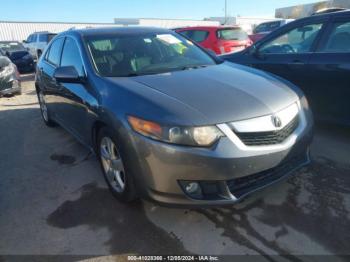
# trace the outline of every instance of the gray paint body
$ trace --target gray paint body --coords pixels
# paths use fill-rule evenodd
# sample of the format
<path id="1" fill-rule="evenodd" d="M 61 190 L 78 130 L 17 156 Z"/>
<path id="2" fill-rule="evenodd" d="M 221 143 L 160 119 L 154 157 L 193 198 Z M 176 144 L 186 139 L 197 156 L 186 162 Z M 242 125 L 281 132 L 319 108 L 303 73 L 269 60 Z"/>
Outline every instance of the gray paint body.
<path id="1" fill-rule="evenodd" d="M 298 155 L 306 154 L 312 137 L 312 115 L 306 104 L 302 104 L 307 124 L 293 146 L 282 150 L 268 150 L 263 152 L 243 151 L 225 136 L 217 143 L 209 148 L 188 147 L 168 144 L 147 138 L 134 132 L 126 120 L 127 114 L 169 125 L 194 126 L 213 125 L 272 114 L 303 98 L 302 92 L 290 83 L 260 71 L 226 62 L 204 68 L 153 75 L 132 77 L 106 78 L 100 76 L 95 72 L 82 40 L 85 35 L 98 34 L 137 34 L 141 32 L 159 32 L 174 33 L 166 30 L 142 28 L 120 29 L 97 29 L 78 31 L 69 31 L 57 37 L 73 37 L 79 46 L 87 75 L 85 83 L 79 84 L 58 83 L 59 89 L 49 86 L 55 68 L 41 59 L 39 62 L 36 82 L 37 88 L 42 90 L 47 98 L 49 110 L 53 119 L 58 122 L 91 149 L 95 146 L 95 128 L 97 122 L 103 123 L 113 130 L 129 174 L 133 176 L 141 196 L 163 203 L 183 205 L 205 205 L 230 204 L 236 201 L 195 201 L 184 194 L 178 183 L 179 180 L 199 180 L 224 181 L 257 173 L 278 166 L 281 162 Z M 307 163 L 307 159 L 296 168 Z"/>

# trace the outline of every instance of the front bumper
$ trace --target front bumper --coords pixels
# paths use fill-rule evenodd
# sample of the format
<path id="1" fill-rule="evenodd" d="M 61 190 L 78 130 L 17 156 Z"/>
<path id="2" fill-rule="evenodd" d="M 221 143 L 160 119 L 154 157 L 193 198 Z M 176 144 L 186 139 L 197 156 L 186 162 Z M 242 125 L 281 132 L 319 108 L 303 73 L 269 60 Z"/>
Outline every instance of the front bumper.
<path id="1" fill-rule="evenodd" d="M 13 80 L 6 83 L 0 83 L 0 96 L 13 94 L 20 93 L 21 91 L 21 86 L 19 81 L 17 80 Z"/>
<path id="2" fill-rule="evenodd" d="M 203 148 L 187 147 L 168 144 L 152 140 L 132 132 L 130 136 L 132 148 L 127 154 L 125 161 L 133 176 L 141 196 L 165 205 L 186 206 L 212 206 L 234 204 L 252 192 L 265 187 L 290 175 L 310 162 L 309 149 L 313 134 L 313 122 L 311 112 L 307 111 L 304 116 L 304 125 L 294 137 L 295 139 L 282 146 L 267 148 L 263 150 L 247 148 L 247 150 L 240 145 L 235 144 L 229 136 L 221 138 L 219 142 L 211 148 Z M 186 193 L 182 184 L 182 182 L 198 182 L 202 189 L 202 198 L 197 198 Z"/>

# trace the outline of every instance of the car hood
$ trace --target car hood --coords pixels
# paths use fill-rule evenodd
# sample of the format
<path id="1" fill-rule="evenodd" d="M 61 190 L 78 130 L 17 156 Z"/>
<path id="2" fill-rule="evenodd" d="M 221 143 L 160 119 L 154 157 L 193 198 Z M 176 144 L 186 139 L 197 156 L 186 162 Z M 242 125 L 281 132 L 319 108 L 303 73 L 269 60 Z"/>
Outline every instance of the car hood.
<path id="1" fill-rule="evenodd" d="M 174 72 L 156 75 L 149 75 L 134 77 L 133 80 L 144 85 L 163 93 L 179 101 L 204 115 L 210 124 L 214 124 L 247 119 L 275 113 L 298 100 L 298 95 L 283 82 L 266 73 L 250 68 L 226 62 L 220 65 L 210 66 L 205 68 Z"/>

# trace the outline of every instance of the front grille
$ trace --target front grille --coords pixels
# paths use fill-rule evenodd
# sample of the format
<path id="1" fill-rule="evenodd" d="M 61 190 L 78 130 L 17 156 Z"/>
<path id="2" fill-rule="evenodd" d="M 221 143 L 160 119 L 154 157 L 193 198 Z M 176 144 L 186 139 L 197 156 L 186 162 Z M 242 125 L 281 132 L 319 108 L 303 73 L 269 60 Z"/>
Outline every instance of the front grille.
<path id="1" fill-rule="evenodd" d="M 282 163 L 274 168 L 255 174 L 227 181 L 227 185 L 230 191 L 236 198 L 240 198 L 261 188 L 263 188 L 289 175 L 294 171 L 305 165 L 309 162 L 308 153 L 304 154 L 301 154 L 296 157 L 286 160 Z"/>
<path id="2" fill-rule="evenodd" d="M 295 131 L 299 124 L 299 116 L 296 116 L 289 124 L 282 129 L 277 131 L 263 132 L 255 132 L 243 133 L 235 132 L 236 134 L 245 145 L 249 146 L 253 146 L 272 145 L 279 144 L 283 142 Z"/>
<path id="3" fill-rule="evenodd" d="M 0 91 L 3 90 L 9 89 L 12 88 L 12 84 L 13 84 L 11 80 L 11 82 L 5 81 L 4 81 L 0 79 Z"/>

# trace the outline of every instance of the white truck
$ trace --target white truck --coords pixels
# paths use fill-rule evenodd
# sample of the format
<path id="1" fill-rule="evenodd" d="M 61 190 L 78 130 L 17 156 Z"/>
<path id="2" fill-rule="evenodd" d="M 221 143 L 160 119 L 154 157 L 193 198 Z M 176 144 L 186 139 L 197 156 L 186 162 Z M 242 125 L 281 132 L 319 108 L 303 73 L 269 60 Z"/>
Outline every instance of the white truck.
<path id="1" fill-rule="evenodd" d="M 57 34 L 44 31 L 46 32 L 37 32 L 33 33 L 30 35 L 28 37 L 24 42 L 23 40 L 23 45 L 27 48 L 30 53 L 34 58 L 34 59 L 38 59 L 41 55 L 48 44 Z"/>

